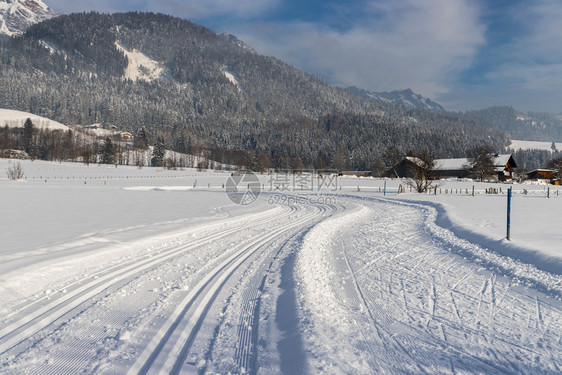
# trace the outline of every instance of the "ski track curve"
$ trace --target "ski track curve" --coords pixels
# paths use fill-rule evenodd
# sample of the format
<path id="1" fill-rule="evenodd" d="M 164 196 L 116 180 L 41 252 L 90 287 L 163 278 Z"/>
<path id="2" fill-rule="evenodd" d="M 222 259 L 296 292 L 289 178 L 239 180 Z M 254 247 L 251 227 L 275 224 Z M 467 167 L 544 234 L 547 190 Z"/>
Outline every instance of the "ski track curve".
<path id="1" fill-rule="evenodd" d="M 455 238 L 451 233 L 435 226 L 432 208 L 386 200 L 340 196 L 340 200 L 358 203 L 364 208 L 355 214 L 325 220 L 309 233 L 299 254 L 298 271 L 307 345 L 315 372 L 360 374 L 367 373 L 478 373 L 495 374 L 518 373 L 559 373 L 562 366 L 562 350 L 560 339 L 562 331 L 562 306 L 555 288 L 549 293 L 514 276 L 517 272 L 499 273 L 512 260 L 497 258 L 499 265 L 489 261 L 483 262 L 479 257 L 488 250 Z M 523 269 L 528 269 L 527 265 L 514 265 Z"/>
<path id="2" fill-rule="evenodd" d="M 338 204 L 294 204 L 238 217 L 229 217 L 189 230 L 148 250 L 58 286 L 53 292 L 18 305 L 0 322 L 0 372 L 40 374 L 109 373 L 147 374 L 220 373 L 245 374 L 301 372 L 305 373 L 350 374 L 382 373 L 389 374 L 479 373 L 494 374 L 527 373 L 555 374 L 562 372 L 562 305 L 560 301 L 562 277 L 538 271 L 455 237 L 450 231 L 436 226 L 434 209 L 422 205 L 375 198 L 364 198 L 335 194 Z M 294 290 L 294 325 L 284 333 L 280 308 L 281 273 L 289 273 L 294 281 L 285 286 Z M 287 334 L 302 336 L 302 345 L 289 350 L 279 344 Z M 302 351 L 294 367 L 287 363 L 295 348 Z"/>

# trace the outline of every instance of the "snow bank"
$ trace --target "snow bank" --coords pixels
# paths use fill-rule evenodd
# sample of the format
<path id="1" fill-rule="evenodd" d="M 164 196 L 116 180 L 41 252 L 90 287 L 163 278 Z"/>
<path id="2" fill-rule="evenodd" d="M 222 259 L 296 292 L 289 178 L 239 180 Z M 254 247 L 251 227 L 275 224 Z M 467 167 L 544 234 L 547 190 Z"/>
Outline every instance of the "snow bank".
<path id="1" fill-rule="evenodd" d="M 437 211 L 436 223 L 443 228 L 450 229 L 459 237 L 481 245 L 500 254 L 512 257 L 526 263 L 534 264 L 539 268 L 553 273 L 562 274 L 562 232 L 559 224 L 558 213 L 562 208 L 562 196 L 553 195 L 550 199 L 545 196 L 515 194 L 512 199 L 511 236 L 510 242 L 505 239 L 507 224 L 507 199 L 505 195 L 455 196 L 440 196 L 407 194 L 397 199 L 404 199 L 416 203 L 432 207 Z"/>

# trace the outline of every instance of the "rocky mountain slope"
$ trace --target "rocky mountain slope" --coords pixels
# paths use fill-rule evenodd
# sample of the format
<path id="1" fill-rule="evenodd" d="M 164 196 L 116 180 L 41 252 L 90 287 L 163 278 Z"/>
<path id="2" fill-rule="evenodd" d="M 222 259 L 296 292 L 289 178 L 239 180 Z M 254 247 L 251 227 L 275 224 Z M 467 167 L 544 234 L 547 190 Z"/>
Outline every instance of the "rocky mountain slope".
<path id="1" fill-rule="evenodd" d="M 51 9 L 41 0 L 0 0 L 0 36 L 6 37 L 21 35 L 32 25 L 55 16 L 55 12 Z"/>
<path id="2" fill-rule="evenodd" d="M 415 93 L 411 89 L 397 90 L 389 92 L 374 92 L 361 89 L 355 87 L 351 87 L 346 90 L 362 97 L 369 98 L 384 102 L 402 105 L 408 109 L 425 109 L 434 112 L 445 112 L 445 110 L 439 103 Z"/>

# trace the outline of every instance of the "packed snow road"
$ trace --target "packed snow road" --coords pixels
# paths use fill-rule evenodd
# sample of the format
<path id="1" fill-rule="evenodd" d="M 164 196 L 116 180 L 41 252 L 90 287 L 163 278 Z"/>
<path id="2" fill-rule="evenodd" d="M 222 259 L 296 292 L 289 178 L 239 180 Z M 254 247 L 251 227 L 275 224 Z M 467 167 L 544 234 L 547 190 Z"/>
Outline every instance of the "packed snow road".
<path id="1" fill-rule="evenodd" d="M 44 291 L 9 301 L 1 310 L 0 333 L 0 372 L 9 374 L 152 373 L 360 374 L 381 373 L 558 373 L 562 371 L 562 278 L 490 253 L 476 245 L 457 239 L 452 233 L 435 225 L 435 210 L 420 205 L 339 195 L 326 199 L 294 199 L 235 216 L 217 218 L 206 223 L 169 236 L 135 242 L 127 246 L 107 245 L 121 256 L 108 257 L 106 264 L 93 268 L 73 254 L 77 270 L 71 277 L 57 276 Z M 22 273 L 20 283 L 33 281 L 34 274 Z M 11 285 L 19 285 L 16 276 Z"/>

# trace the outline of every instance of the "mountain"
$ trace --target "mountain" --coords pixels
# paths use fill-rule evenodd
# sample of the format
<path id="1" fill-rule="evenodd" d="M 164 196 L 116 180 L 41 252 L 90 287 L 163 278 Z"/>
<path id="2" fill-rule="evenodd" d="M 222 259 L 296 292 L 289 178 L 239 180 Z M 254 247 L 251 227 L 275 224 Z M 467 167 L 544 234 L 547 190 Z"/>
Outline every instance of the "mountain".
<path id="1" fill-rule="evenodd" d="M 32 25 L 55 16 L 55 12 L 51 9 L 41 0 L 0 0 L 0 35 L 9 36 L 14 36 L 21 35 Z"/>
<path id="2" fill-rule="evenodd" d="M 388 92 L 373 92 L 357 88 L 358 87 L 349 87 L 347 90 L 361 97 L 375 99 L 384 102 L 402 105 L 408 109 L 425 109 L 434 112 L 445 112 L 445 109 L 438 103 L 413 92 L 411 89 L 399 90 Z"/>
<path id="3" fill-rule="evenodd" d="M 100 123 L 117 126 L 134 134 L 145 128 L 152 143 L 160 140 L 170 149 L 180 152 L 214 152 L 214 159 L 229 164 L 241 164 L 235 160 L 223 160 L 228 155 L 236 155 L 252 165 L 265 158 L 274 167 L 327 167 L 369 169 L 383 157 L 387 148 L 394 146 L 402 153 L 424 146 L 430 148 L 439 157 L 464 156 L 470 147 L 485 142 L 499 148 L 508 144 L 507 136 L 502 131 L 490 129 L 460 115 L 409 109 L 385 100 L 363 97 L 329 84 L 313 75 L 307 74 L 273 57 L 262 56 L 234 36 L 220 34 L 186 20 L 161 14 L 131 12 L 127 13 L 103 14 L 93 12 L 58 16 L 29 27 L 24 35 L 10 39 L 3 44 L 5 53 L 0 54 L 0 107 L 28 112 L 71 125 Z"/>

